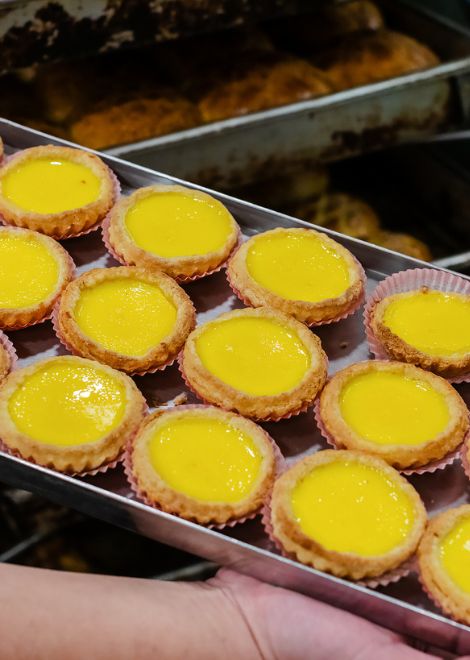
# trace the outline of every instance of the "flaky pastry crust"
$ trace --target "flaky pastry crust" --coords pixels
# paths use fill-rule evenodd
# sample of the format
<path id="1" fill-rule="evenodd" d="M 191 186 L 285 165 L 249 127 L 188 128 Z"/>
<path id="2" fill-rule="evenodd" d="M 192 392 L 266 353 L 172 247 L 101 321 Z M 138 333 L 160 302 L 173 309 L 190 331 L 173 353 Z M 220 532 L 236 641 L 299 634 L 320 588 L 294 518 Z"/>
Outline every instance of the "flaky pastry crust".
<path id="1" fill-rule="evenodd" d="M 193 279 L 205 276 L 221 266 L 227 259 L 237 244 L 240 232 L 238 225 L 227 209 L 226 210 L 231 224 L 231 228 L 225 244 L 219 250 L 201 255 L 197 255 L 167 258 L 156 255 L 139 247 L 133 240 L 126 227 L 125 216 L 132 206 L 141 200 L 156 193 L 177 192 L 184 195 L 188 195 L 204 201 L 209 200 L 213 202 L 214 198 L 204 192 L 187 188 L 177 185 L 170 185 L 156 184 L 151 186 L 140 188 L 127 197 L 121 199 L 114 207 L 109 216 L 109 220 L 105 229 L 105 237 L 119 261 L 125 265 L 135 265 L 151 270 L 157 270 L 162 271 L 178 280 Z"/>
<path id="2" fill-rule="evenodd" d="M 11 370 L 13 365 L 12 364 L 12 357 L 7 349 L 4 344 L 4 338 L 6 337 L 0 330 L 0 384 Z"/>
<path id="3" fill-rule="evenodd" d="M 187 405 L 156 412 L 145 419 L 141 425 L 138 432 L 128 446 L 128 463 L 131 467 L 132 477 L 138 490 L 142 496 L 164 511 L 203 524 L 224 524 L 258 512 L 266 500 L 275 478 L 275 457 L 273 447 L 273 442 L 265 431 L 251 421 L 238 415 L 210 406 Z M 148 445 L 152 435 L 161 425 L 188 415 L 192 416 L 211 417 L 216 420 L 229 423 L 249 435 L 255 443 L 263 457 L 258 476 L 253 484 L 251 492 L 241 501 L 233 503 L 210 502 L 196 499 L 175 490 L 164 481 L 151 464 Z"/>
<path id="4" fill-rule="evenodd" d="M 321 394 L 319 404 L 320 417 L 327 431 L 334 440 L 338 448 L 363 451 L 381 458 L 397 469 L 416 468 L 441 459 L 454 450 L 461 444 L 469 428 L 468 409 L 457 391 L 444 379 L 432 373 L 409 364 L 376 360 L 354 364 L 336 373 L 326 385 Z M 425 381 L 444 398 L 450 414 L 449 422 L 444 430 L 436 436 L 419 445 L 382 445 L 363 438 L 347 424 L 342 415 L 340 405 L 340 399 L 343 388 L 351 379 L 363 374 L 379 371 L 396 373 L 405 377 Z M 398 416 L 401 411 L 396 410 Z"/>
<path id="5" fill-rule="evenodd" d="M 429 521 L 427 528 L 418 549 L 418 558 L 421 582 L 434 600 L 442 609 L 445 613 L 470 626 L 470 594 L 464 592 L 450 577 L 444 569 L 440 561 L 439 554 L 440 543 L 452 529 L 456 523 L 465 518 L 470 518 L 470 505 L 466 504 L 456 508 L 450 509 L 441 513 Z"/>
<path id="6" fill-rule="evenodd" d="M 11 330 L 23 328 L 47 320 L 50 316 L 54 306 L 66 285 L 72 280 L 75 270 L 74 264 L 69 254 L 57 241 L 43 234 L 27 229 L 14 227 L 0 226 L 0 234 L 20 234 L 41 242 L 54 257 L 59 267 L 59 273 L 55 288 L 47 298 L 32 306 L 19 308 L 0 308 L 0 328 Z"/>
<path id="7" fill-rule="evenodd" d="M 143 268 L 131 267 L 96 268 L 83 274 L 67 286 L 60 299 L 56 317 L 56 324 L 59 336 L 75 354 L 98 361 L 131 374 L 145 373 L 167 364 L 179 354 L 187 337 L 195 325 L 195 309 L 188 295 L 173 279 L 158 271 L 148 271 Z M 172 301 L 177 310 L 176 320 L 172 330 L 163 340 L 153 347 L 143 356 L 128 356 L 106 348 L 85 334 L 75 318 L 74 311 L 83 290 L 93 287 L 105 281 L 124 278 L 135 279 L 158 286 L 167 298 Z"/>
<path id="8" fill-rule="evenodd" d="M 277 228 L 261 234 L 254 236 L 240 246 L 230 260 L 227 269 L 227 276 L 235 291 L 239 293 L 245 302 L 255 307 L 268 306 L 293 316 L 300 321 L 310 325 L 326 323 L 336 320 L 348 311 L 364 297 L 364 273 L 361 265 L 348 250 L 328 236 L 312 229 L 297 228 L 293 229 Z M 293 233 L 309 235 L 314 234 L 320 238 L 327 246 L 334 249 L 346 262 L 350 276 L 350 285 L 342 295 L 317 302 L 311 302 L 299 300 L 290 300 L 282 297 L 258 283 L 250 274 L 246 264 L 247 255 L 250 248 L 260 236 L 285 234 L 286 236 Z"/>
<path id="9" fill-rule="evenodd" d="M 202 399 L 227 410 L 231 410 L 251 418 L 261 420 L 275 420 L 301 412 L 313 401 L 325 383 L 328 363 L 327 357 L 322 348 L 320 340 L 304 325 L 292 317 L 267 307 L 260 307 L 255 309 L 241 309 L 223 314 L 212 322 L 218 322 L 227 319 L 247 316 L 271 319 L 278 322 L 294 331 L 311 354 L 310 366 L 301 382 L 291 390 L 277 395 L 255 396 L 236 389 L 219 379 L 206 368 L 200 358 L 196 349 L 196 340 L 211 322 L 198 327 L 189 335 L 182 353 L 181 366 L 183 374 L 189 385 Z"/>
<path id="10" fill-rule="evenodd" d="M 403 299 L 416 294 L 417 290 L 390 295 L 377 302 L 370 310 L 370 318 L 371 328 L 377 339 L 382 345 L 387 354 L 393 359 L 410 363 L 433 372 L 445 378 L 451 378 L 458 377 L 470 371 L 470 354 L 448 356 L 437 356 L 428 354 L 409 344 L 389 329 L 384 323 L 384 315 L 389 304 L 398 299 Z M 465 299 L 469 297 L 462 294 L 454 294 Z M 422 287 L 423 292 L 430 291 L 429 287 Z"/>
<path id="11" fill-rule="evenodd" d="M 16 226 L 29 228 L 58 239 L 62 239 L 74 236 L 91 229 L 100 224 L 114 203 L 116 195 L 116 185 L 111 171 L 97 155 L 69 147 L 46 145 L 26 149 L 17 153 L 3 165 L 0 171 L 0 213 L 5 223 Z M 82 207 L 57 213 L 44 214 L 27 211 L 19 207 L 2 195 L 2 178 L 20 163 L 49 157 L 62 158 L 82 165 L 90 169 L 101 180 L 101 189 L 98 198 L 94 201 Z"/>
<path id="12" fill-rule="evenodd" d="M 348 451 L 324 450 L 304 458 L 286 472 L 275 482 L 271 503 L 271 522 L 274 535 L 286 552 L 293 555 L 301 562 L 320 570 L 328 572 L 340 577 L 346 577 L 356 580 L 379 576 L 396 568 L 408 559 L 415 551 L 423 533 L 426 521 L 426 510 L 417 492 L 406 479 L 381 459 L 357 451 Z M 316 467 L 337 460 L 347 459 L 361 462 L 379 469 L 404 490 L 413 504 L 415 513 L 415 522 L 409 535 L 402 543 L 389 552 L 379 556 L 363 556 L 356 554 L 329 550 L 303 532 L 294 515 L 291 503 L 291 494 L 296 485 Z"/>
<path id="13" fill-rule="evenodd" d="M 13 371 L 9 374 L 0 387 L 0 439 L 10 451 L 18 454 L 23 458 L 44 466 L 66 473 L 77 473 L 92 470 L 115 460 L 122 452 L 130 436 L 135 432 L 143 418 L 146 408 L 146 403 L 141 393 L 130 377 L 105 365 L 99 365 L 95 362 L 74 356 L 62 356 L 39 361 L 27 367 Z M 64 361 L 70 363 L 85 364 L 94 368 L 98 367 L 123 383 L 127 400 L 126 409 L 120 424 L 114 429 L 94 442 L 73 446 L 61 446 L 39 442 L 18 430 L 9 413 L 8 406 L 9 399 L 28 377 L 48 363 Z M 51 411 L 51 425 L 54 424 L 53 411 Z"/>

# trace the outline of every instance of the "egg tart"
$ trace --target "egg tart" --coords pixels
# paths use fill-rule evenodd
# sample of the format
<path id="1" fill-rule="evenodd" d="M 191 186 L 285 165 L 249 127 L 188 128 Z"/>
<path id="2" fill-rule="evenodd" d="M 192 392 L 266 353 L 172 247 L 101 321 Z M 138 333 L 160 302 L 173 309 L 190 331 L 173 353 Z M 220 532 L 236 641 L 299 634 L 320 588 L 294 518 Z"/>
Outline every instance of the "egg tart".
<path id="1" fill-rule="evenodd" d="M 382 299 L 372 307 L 370 318 L 372 331 L 390 358 L 414 364 L 448 378 L 458 377 L 470 371 L 470 295 L 434 290 L 427 286 L 419 289 L 395 294 Z"/>
<path id="2" fill-rule="evenodd" d="M 115 201 L 116 187 L 114 176 L 109 169 L 97 155 L 72 148 L 49 145 L 29 148 L 15 154 L 0 170 L 0 213 L 4 222 L 8 224 L 33 229 L 58 239 L 74 236 L 97 227 L 102 221 Z"/>
<path id="3" fill-rule="evenodd" d="M 327 359 L 318 337 L 295 319 L 270 308 L 233 310 L 197 328 L 189 336 L 182 353 L 181 366 L 183 374 L 189 385 L 202 399 L 226 409 L 260 420 L 277 419 L 299 413 L 306 409 L 324 385 L 327 372 Z"/>
<path id="4" fill-rule="evenodd" d="M 340 577 L 358 579 L 380 576 L 397 568 L 414 553 L 424 530 L 426 519 L 426 512 L 418 494 L 408 481 L 381 459 L 360 452 L 325 450 L 303 459 L 288 470 L 274 484 L 271 505 L 271 522 L 273 535 L 286 553 L 294 556 L 301 562 Z"/>
<path id="5" fill-rule="evenodd" d="M 209 406 L 182 406 L 153 414 L 144 420 L 129 449 L 128 463 L 131 479 L 137 491 L 150 503 L 167 512 L 204 524 L 224 524 L 250 516 L 259 511 L 272 486 L 275 474 L 275 458 L 272 442 L 266 432 L 252 422 L 238 415 Z"/>
<path id="6" fill-rule="evenodd" d="M 23 458 L 63 472 L 74 473 L 92 470 L 115 460 L 121 453 L 127 440 L 135 431 L 142 420 L 145 408 L 145 401 L 133 381 L 123 373 L 93 361 L 73 356 L 62 356 L 43 360 L 9 374 L 0 388 L 0 438 L 6 447 Z"/>
<path id="7" fill-rule="evenodd" d="M 62 295 L 55 320 L 58 333 L 63 342 L 76 354 L 99 361 L 129 373 L 142 373 L 163 367 L 173 360 L 181 350 L 188 335 L 195 325 L 195 310 L 189 297 L 175 281 L 163 273 L 135 267 L 119 267 L 115 268 L 98 268 L 85 273 L 69 284 Z"/>
<path id="8" fill-rule="evenodd" d="M 176 185 L 156 185 L 139 189 L 126 198 L 121 199 L 111 212 L 105 231 L 105 239 L 116 256 L 123 264 L 140 266 L 152 270 L 160 270 L 179 280 L 198 278 L 208 274 L 219 268 L 226 260 L 238 241 L 239 229 L 233 217 L 221 202 L 203 192 Z"/>
<path id="9" fill-rule="evenodd" d="M 430 521 L 420 544 L 418 552 L 420 578 L 426 590 L 445 613 L 470 626 L 470 505 L 466 504 L 439 514 Z"/>
<path id="10" fill-rule="evenodd" d="M 277 228 L 252 237 L 239 248 L 231 259 L 227 271 L 228 278 L 235 291 L 246 302 L 255 307 L 266 305 L 292 315 L 308 325 L 329 323 L 353 311 L 364 298 L 364 275 L 362 267 L 349 251 L 328 236 L 310 229 L 296 228 L 291 229 Z"/>
<path id="11" fill-rule="evenodd" d="M 40 322 L 49 317 L 55 304 L 63 289 L 73 277 L 74 265 L 68 253 L 52 238 L 31 230 L 13 227 L 0 227 L 0 328 L 12 330 Z"/>
<path id="12" fill-rule="evenodd" d="M 409 364 L 376 360 L 354 364 L 335 374 L 322 391 L 319 403 L 319 413 L 322 424 L 337 447 L 373 453 L 398 469 L 416 468 L 441 459 L 461 445 L 469 426 L 467 407 L 457 391 L 443 378 Z"/>

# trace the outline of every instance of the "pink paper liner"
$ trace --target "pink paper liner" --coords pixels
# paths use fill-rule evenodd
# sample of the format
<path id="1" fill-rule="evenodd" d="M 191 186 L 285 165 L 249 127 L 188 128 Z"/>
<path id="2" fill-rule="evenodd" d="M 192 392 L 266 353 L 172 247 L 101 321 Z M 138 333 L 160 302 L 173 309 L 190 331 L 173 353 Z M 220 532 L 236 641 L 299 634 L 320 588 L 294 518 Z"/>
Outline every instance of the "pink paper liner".
<path id="1" fill-rule="evenodd" d="M 31 327 L 47 321 L 53 319 L 54 310 L 59 301 L 63 291 L 62 289 L 57 297 L 56 301 L 51 311 L 42 317 L 26 323 L 20 323 L 4 329 L 9 332 L 23 329 Z M 74 262 L 72 258 L 68 252 L 64 249 L 69 264 L 71 279 L 70 281 L 74 279 L 76 275 L 76 267 Z M 12 224 L 7 226 L 13 226 Z M 0 219 L 1 222 L 1 216 Z"/>
<path id="2" fill-rule="evenodd" d="M 364 320 L 366 335 L 371 353 L 378 359 L 390 359 L 383 346 L 374 334 L 371 325 L 372 310 L 379 301 L 392 295 L 426 287 L 444 292 L 455 293 L 470 295 L 470 282 L 460 277 L 444 271 L 422 268 L 417 268 L 399 272 L 388 277 L 379 284 L 368 299 L 364 312 Z M 470 382 L 470 372 L 460 376 L 446 379 L 452 383 Z"/>
<path id="3" fill-rule="evenodd" d="M 190 276 L 176 276 L 168 275 L 180 284 L 187 283 L 198 280 L 218 272 L 225 268 L 229 260 L 241 243 L 241 232 L 239 228 L 237 242 L 225 260 L 216 267 L 201 274 Z M 114 259 L 125 266 L 132 266 L 133 264 L 128 262 L 116 249 L 111 243 L 109 237 L 110 211 L 102 223 L 102 240 L 107 250 Z"/>
<path id="4" fill-rule="evenodd" d="M 125 449 L 123 462 L 125 475 L 132 490 L 138 499 L 148 506 L 157 510 L 162 511 L 164 510 L 149 498 L 146 493 L 140 489 L 135 478 L 132 467 L 132 451 L 133 443 L 138 431 L 129 439 Z M 230 520 L 225 523 L 219 523 L 203 524 L 196 521 L 191 521 L 211 529 L 223 530 L 228 527 L 233 528 L 234 526 L 255 518 L 261 514 L 263 509 L 260 509 L 240 518 Z M 285 460 L 278 446 L 269 434 L 263 429 L 259 427 L 272 446 L 275 459 L 275 475 L 274 480 L 279 477 L 284 470 L 286 465 Z M 191 404 L 187 405 L 179 405 L 177 410 L 186 410 L 203 409 L 208 407 L 215 408 L 210 404 Z M 175 513 L 172 513 L 175 517 L 188 520 Z"/>
<path id="5" fill-rule="evenodd" d="M 415 468 L 394 468 L 402 474 L 407 476 L 415 474 L 433 473 L 443 469 L 455 462 L 460 457 L 462 444 L 442 458 L 431 462 L 426 465 Z M 320 403 L 318 397 L 314 404 L 314 416 L 318 429 L 325 440 L 335 449 L 343 449 L 338 444 L 334 437 L 330 434 L 323 422 L 320 411 Z M 366 450 L 361 450 L 366 453 Z"/>
<path id="6" fill-rule="evenodd" d="M 442 603 L 430 592 L 425 584 L 418 566 L 417 571 L 418 580 L 422 589 L 431 602 L 435 605 L 437 609 L 441 612 L 447 617 L 455 621 L 463 624 L 468 626 L 468 622 L 461 618 L 455 617 L 448 609 L 444 607 Z"/>
<path id="7" fill-rule="evenodd" d="M 383 575 L 372 578 L 367 578 L 360 580 L 348 580 L 359 585 L 374 589 L 378 587 L 384 587 L 392 583 L 394 583 L 407 576 L 414 570 L 415 564 L 414 556 L 412 556 L 396 568 L 385 573 Z M 281 543 L 276 537 L 274 533 L 271 521 L 271 507 L 269 501 L 263 509 L 261 521 L 267 535 L 276 549 L 281 555 L 298 563 L 300 563 L 295 554 L 285 551 Z"/>
<path id="8" fill-rule="evenodd" d="M 467 477 L 470 479 L 470 463 L 468 457 L 469 452 L 470 454 L 470 430 L 465 437 L 461 450 L 461 460 L 462 466 Z"/>
<path id="9" fill-rule="evenodd" d="M 7 335 L 0 330 L 0 344 L 6 351 L 10 358 L 10 365 L 7 374 L 14 370 L 17 364 L 18 359 L 16 351 L 13 344 L 10 340 Z"/>
<path id="10" fill-rule="evenodd" d="M 80 357 L 84 357 L 82 353 L 74 348 L 67 342 L 60 329 L 58 321 L 58 312 L 60 303 L 60 299 L 54 307 L 51 317 L 54 332 L 62 345 L 73 355 Z M 170 357 L 167 361 L 160 365 L 144 370 L 129 372 L 123 372 L 130 376 L 142 376 L 164 370 L 168 367 L 173 365 L 177 359 L 178 355 L 175 355 Z M 98 358 L 88 358 L 99 362 Z"/>
<path id="11" fill-rule="evenodd" d="M 77 233 L 75 232 L 71 232 L 64 235 L 59 238 L 51 237 L 59 241 L 67 240 L 71 238 L 75 238 L 86 235 L 100 228 L 103 223 L 105 218 L 101 218 L 98 222 L 84 230 Z M 121 192 L 121 188 L 119 180 L 114 172 L 103 161 L 103 164 L 107 169 L 110 174 L 113 181 L 114 195 L 113 203 L 111 208 L 116 204 Z M 20 150 L 4 158 L 4 162 L 0 161 L 0 164 L 5 165 L 13 159 L 24 150 Z M 5 219 L 0 213 L 0 224 L 7 226 L 17 226 L 5 220 Z"/>
<path id="12" fill-rule="evenodd" d="M 356 312 L 364 303 L 365 299 L 365 289 L 367 281 L 365 272 L 359 261 L 354 257 L 356 263 L 361 272 L 362 289 L 363 288 L 361 296 L 348 307 L 346 311 L 332 319 L 324 321 L 307 323 L 303 322 L 309 327 L 317 327 L 332 324 L 344 319 Z M 255 307 L 240 291 L 231 280 L 228 269 L 226 272 L 226 277 L 229 285 L 233 292 L 244 305 L 248 307 Z"/>
<path id="13" fill-rule="evenodd" d="M 261 418 L 257 417 L 249 417 L 254 421 L 265 423 L 270 422 L 276 422 L 294 417 L 306 412 L 313 404 L 314 400 L 303 403 L 301 407 L 295 410 L 279 416 L 271 415 L 270 416 Z M 189 381 L 184 370 L 183 361 L 183 354 L 181 351 L 177 359 L 179 371 L 187 388 L 201 400 L 206 405 L 215 406 L 230 412 L 235 412 L 230 408 L 215 404 L 204 397 L 197 391 Z M 241 415 L 244 416 L 248 418 L 249 415 Z"/>
<path id="14" fill-rule="evenodd" d="M 58 470 L 54 468 L 48 468 L 56 472 L 74 477 L 95 476 L 99 473 L 105 473 L 110 469 L 115 468 L 119 463 L 123 461 L 124 456 L 124 452 L 121 452 L 116 459 L 91 470 L 85 470 L 81 472 L 67 472 Z M 17 451 L 9 447 L 0 439 L 0 450 L 9 455 L 26 461 L 34 465 L 37 465 L 41 467 L 46 467 L 31 458 L 27 458 Z"/>

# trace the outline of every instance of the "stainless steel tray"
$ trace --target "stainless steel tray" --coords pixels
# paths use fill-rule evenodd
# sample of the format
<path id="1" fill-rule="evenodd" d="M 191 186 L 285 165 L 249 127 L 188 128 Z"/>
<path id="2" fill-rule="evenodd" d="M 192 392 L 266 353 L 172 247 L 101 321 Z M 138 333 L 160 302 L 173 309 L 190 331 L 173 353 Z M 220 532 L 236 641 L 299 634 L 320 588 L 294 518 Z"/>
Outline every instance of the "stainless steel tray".
<path id="1" fill-rule="evenodd" d="M 437 613 L 412 576 L 396 585 L 374 591 L 330 576 L 281 557 L 271 550 L 259 521 L 250 521 L 225 532 L 213 531 L 158 511 L 138 502 L 133 498 L 122 471 L 118 469 L 90 478 L 72 478 L 0 453 L 0 479 L 13 486 L 30 490 L 83 512 L 150 537 L 275 584 L 291 588 L 352 611 L 390 628 L 457 653 L 470 652 L 470 627 L 455 623 Z M 368 356 L 360 312 L 344 321 L 320 329 L 318 333 L 328 354 L 332 371 Z M 470 500 L 469 482 L 458 465 L 435 474 L 416 477 L 412 480 L 420 492 L 430 513 Z M 325 447 L 310 412 L 293 419 L 266 426 L 290 462 L 304 454 Z M 352 251 L 367 269 L 369 291 L 386 275 L 409 267 L 422 266 L 421 262 L 327 231 Z M 239 305 L 226 283 L 222 272 L 204 280 L 190 284 L 186 287 L 196 306 L 200 322 Z M 221 194 L 213 193 L 229 207 L 247 235 L 278 226 L 306 226 L 303 222 Z M 20 356 L 20 364 L 24 365 L 43 357 L 63 352 L 54 335 L 50 323 L 10 334 Z M 185 389 L 177 369 L 173 367 L 163 372 L 135 379 L 152 406 L 171 401 Z M 113 260 L 106 253 L 98 233 L 64 242 L 81 272 L 97 265 L 113 265 Z M 173 178 L 109 157 L 104 157 L 122 181 L 124 191 L 156 182 L 176 182 Z M 9 151 L 46 143 L 69 144 L 0 119 L 0 131 Z M 470 401 L 470 387 L 460 387 L 462 394 Z"/>
<path id="2" fill-rule="evenodd" d="M 145 166 L 164 170 L 173 175 L 215 187 L 226 187 L 244 184 L 314 160 L 330 161 L 401 142 L 414 140 L 436 132 L 444 120 L 460 126 L 467 121 L 470 98 L 468 91 L 470 64 L 470 31 L 421 8 L 412 0 L 382 0 L 380 4 L 386 13 L 389 25 L 410 34 L 428 44 L 441 55 L 443 63 L 430 69 L 308 101 L 215 123 L 153 139 L 109 149 L 107 153 Z"/>

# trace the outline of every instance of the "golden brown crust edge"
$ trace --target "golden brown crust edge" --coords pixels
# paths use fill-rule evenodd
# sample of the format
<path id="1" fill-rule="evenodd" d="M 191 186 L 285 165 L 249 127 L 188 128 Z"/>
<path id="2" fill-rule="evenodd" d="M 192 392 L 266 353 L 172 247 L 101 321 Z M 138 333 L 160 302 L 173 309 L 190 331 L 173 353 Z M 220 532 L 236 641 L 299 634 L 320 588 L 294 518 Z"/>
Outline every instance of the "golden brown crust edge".
<path id="1" fill-rule="evenodd" d="M 344 314 L 363 298 L 364 292 L 364 275 L 362 267 L 348 250 L 328 236 L 312 229 L 301 228 L 293 229 L 278 228 L 254 236 L 240 246 L 230 260 L 227 269 L 227 277 L 233 286 L 249 304 L 255 307 L 268 306 L 287 314 L 293 315 L 296 319 L 309 325 L 327 323 L 336 320 Z M 305 301 L 289 300 L 284 298 L 264 287 L 254 280 L 247 269 L 246 260 L 248 251 L 258 237 L 268 234 L 289 234 L 293 232 L 317 235 L 327 244 L 341 254 L 347 264 L 351 279 L 351 283 L 347 290 L 340 296 L 313 303 Z"/>
<path id="2" fill-rule="evenodd" d="M 423 533 L 426 521 L 426 511 L 417 491 L 397 471 L 380 459 L 360 452 L 350 451 L 324 450 L 301 460 L 285 473 L 275 482 L 271 503 L 271 522 L 275 538 L 280 542 L 286 552 L 295 556 L 300 562 L 341 577 L 346 577 L 356 580 L 380 576 L 398 567 L 414 554 Z M 339 459 L 340 457 L 358 460 L 366 464 L 375 466 L 384 471 L 404 489 L 413 503 L 415 511 L 415 523 L 409 536 L 402 544 L 384 555 L 372 557 L 365 557 L 351 553 L 341 553 L 327 549 L 303 532 L 295 519 L 292 511 L 290 494 L 297 483 L 316 466 Z"/>
<path id="3" fill-rule="evenodd" d="M 23 458 L 44 466 L 66 473 L 77 473 L 92 470 L 115 460 L 121 453 L 130 436 L 134 433 L 143 418 L 146 408 L 145 400 L 135 384 L 128 376 L 105 365 L 99 365 L 92 361 L 70 356 L 42 360 L 22 369 L 18 369 L 10 373 L 0 386 L 0 439 L 12 452 L 17 453 Z M 38 442 L 17 430 L 8 412 L 8 400 L 21 383 L 38 368 L 50 362 L 59 360 L 79 360 L 96 368 L 97 366 L 121 381 L 124 385 L 127 399 L 127 406 L 122 421 L 116 428 L 94 443 L 68 447 L 51 445 Z"/>
<path id="4" fill-rule="evenodd" d="M 164 511 L 201 524 L 225 524 L 242 518 L 259 511 L 269 495 L 275 476 L 275 458 L 272 441 L 266 432 L 249 420 L 238 415 L 208 406 L 179 406 L 172 410 L 155 412 L 144 420 L 128 448 L 132 476 L 140 493 L 156 506 Z M 160 477 L 150 464 L 148 453 L 148 444 L 152 431 L 163 421 L 185 415 L 188 411 L 194 414 L 207 414 L 235 425 L 249 434 L 261 451 L 263 459 L 259 474 L 250 494 L 238 503 L 220 503 L 199 501 L 173 489 Z"/>
<path id="5" fill-rule="evenodd" d="M 43 321 L 49 318 L 54 306 L 66 285 L 72 280 L 75 272 L 75 266 L 69 254 L 56 240 L 44 235 L 25 228 L 9 227 L 4 227 L 0 226 L 0 233 L 20 233 L 31 236 L 36 240 L 41 241 L 55 257 L 59 265 L 59 274 L 56 287 L 52 293 L 44 300 L 37 304 L 27 308 L 4 308 L 0 309 L 0 328 L 8 330 L 13 330 L 23 328 Z"/>
<path id="6" fill-rule="evenodd" d="M 460 590 L 442 568 L 437 555 L 439 543 L 452 528 L 460 517 L 470 517 L 470 505 L 466 504 L 446 511 L 438 515 L 429 522 L 418 549 L 418 559 L 421 581 L 424 587 L 445 613 L 466 624 L 470 625 L 470 595 L 466 594 Z"/>
<path id="7" fill-rule="evenodd" d="M 461 376 L 470 372 L 470 353 L 460 357 L 443 357 L 430 355 L 410 345 L 389 329 L 382 321 L 388 304 L 398 297 L 402 298 L 404 294 L 395 294 L 379 301 L 370 309 L 370 323 L 372 331 L 388 355 L 393 359 L 413 364 L 424 369 L 431 371 L 445 378 L 453 378 Z"/>
<path id="8" fill-rule="evenodd" d="M 376 360 L 358 363 L 350 366 L 335 374 L 327 384 L 320 395 L 319 410 L 321 419 L 328 433 L 333 437 L 338 448 L 363 451 L 383 459 L 397 469 L 416 468 L 441 459 L 461 444 L 469 428 L 468 408 L 458 393 L 447 381 L 436 375 L 409 364 Z M 403 373 L 408 377 L 427 381 L 444 397 L 449 408 L 450 418 L 448 425 L 436 438 L 417 446 L 397 445 L 382 445 L 371 442 L 363 438 L 347 425 L 342 416 L 339 404 L 342 388 L 352 378 L 376 369 L 397 373 Z"/>
<path id="9" fill-rule="evenodd" d="M 310 352 L 312 357 L 310 368 L 301 382 L 291 390 L 278 395 L 254 396 L 239 391 L 222 381 L 205 368 L 196 350 L 196 340 L 206 325 L 199 326 L 189 335 L 182 353 L 181 369 L 186 380 L 194 391 L 205 400 L 224 409 L 233 411 L 254 419 L 263 420 L 271 419 L 276 420 L 303 409 L 314 400 L 326 381 L 328 362 L 327 357 L 322 348 L 319 338 L 297 320 L 273 309 L 265 307 L 232 311 L 218 317 L 213 321 L 222 321 L 227 318 L 247 315 L 273 319 L 292 328 Z"/>
<path id="10" fill-rule="evenodd" d="M 227 209 L 225 209 L 231 222 L 231 230 L 226 242 L 221 249 L 204 255 L 173 258 L 163 258 L 149 252 L 136 245 L 126 229 L 124 220 L 127 212 L 134 204 L 152 194 L 162 192 L 178 192 L 184 194 L 189 194 L 203 200 L 219 201 L 206 193 L 176 185 L 155 184 L 144 188 L 140 188 L 127 197 L 121 199 L 114 207 L 109 215 L 109 223 L 107 227 L 107 238 L 111 247 L 123 264 L 140 266 L 149 270 L 157 270 L 162 271 L 178 280 L 195 277 L 201 277 L 221 266 L 227 259 L 237 244 L 240 232 L 238 225 Z"/>
<path id="11" fill-rule="evenodd" d="M 143 373 L 166 364 L 177 356 L 181 350 L 187 337 L 195 325 L 195 309 L 188 295 L 175 281 L 163 273 L 156 271 L 149 272 L 142 268 L 132 267 L 118 267 L 116 268 L 99 268 L 86 272 L 67 286 L 60 299 L 58 307 L 56 321 L 59 334 L 67 345 L 77 354 L 83 357 L 92 359 L 129 373 Z M 172 332 L 142 357 L 127 356 L 105 348 L 84 334 L 74 316 L 74 310 L 82 291 L 103 281 L 117 278 L 136 278 L 158 286 L 177 308 L 177 318 Z"/>
<path id="12" fill-rule="evenodd" d="M 57 239 L 61 239 L 79 234 L 90 229 L 101 222 L 115 202 L 116 195 L 114 178 L 110 170 L 98 156 L 81 150 L 68 147 L 48 145 L 26 149 L 18 152 L 0 168 L 0 213 L 7 224 L 32 229 Z M 80 208 L 52 214 L 43 214 L 26 211 L 4 198 L 1 193 L 2 177 L 21 162 L 51 156 L 61 157 L 81 164 L 89 168 L 102 182 L 100 195 L 96 200 Z"/>

